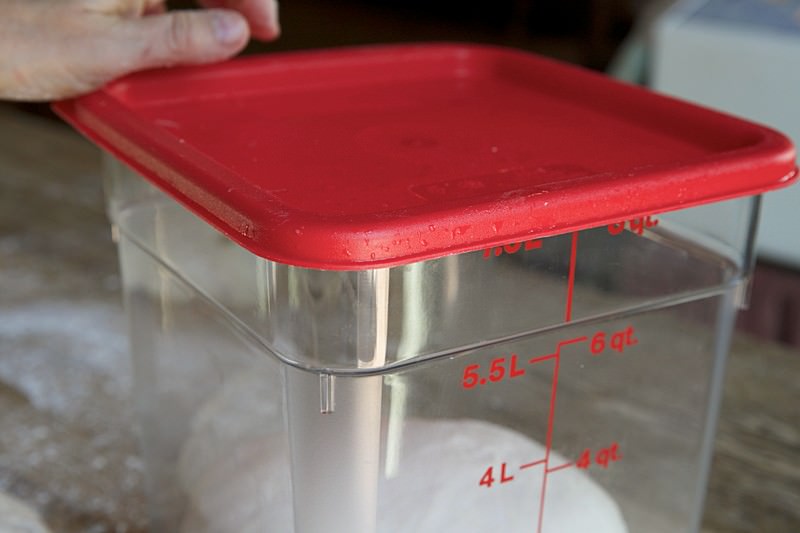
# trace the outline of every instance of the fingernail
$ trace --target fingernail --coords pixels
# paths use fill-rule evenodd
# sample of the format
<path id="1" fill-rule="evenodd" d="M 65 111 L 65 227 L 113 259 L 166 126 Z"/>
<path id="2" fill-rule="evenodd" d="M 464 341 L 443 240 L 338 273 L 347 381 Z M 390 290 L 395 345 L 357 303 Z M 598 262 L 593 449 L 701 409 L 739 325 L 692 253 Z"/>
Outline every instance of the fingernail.
<path id="1" fill-rule="evenodd" d="M 246 25 L 242 17 L 237 14 L 223 11 L 220 11 L 213 14 L 212 23 L 213 30 L 216 38 L 221 44 L 232 44 L 239 41 L 247 30 Z"/>

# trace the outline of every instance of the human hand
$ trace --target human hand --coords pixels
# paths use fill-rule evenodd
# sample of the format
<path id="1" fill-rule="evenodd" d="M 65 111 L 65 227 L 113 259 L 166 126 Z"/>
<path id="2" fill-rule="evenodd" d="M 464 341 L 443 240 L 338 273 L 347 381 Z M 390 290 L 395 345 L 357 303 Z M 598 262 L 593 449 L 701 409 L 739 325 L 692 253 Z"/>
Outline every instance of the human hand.
<path id="1" fill-rule="evenodd" d="M 250 36 L 263 40 L 274 40 L 279 34 L 277 0 L 200 0 L 201 4 L 210 9 L 166 12 L 163 0 L 0 0 L 0 99 L 42 101 L 66 98 L 96 89 L 112 79 L 137 70 L 181 64 L 194 64 L 218 61 L 233 56 L 245 46 Z"/>

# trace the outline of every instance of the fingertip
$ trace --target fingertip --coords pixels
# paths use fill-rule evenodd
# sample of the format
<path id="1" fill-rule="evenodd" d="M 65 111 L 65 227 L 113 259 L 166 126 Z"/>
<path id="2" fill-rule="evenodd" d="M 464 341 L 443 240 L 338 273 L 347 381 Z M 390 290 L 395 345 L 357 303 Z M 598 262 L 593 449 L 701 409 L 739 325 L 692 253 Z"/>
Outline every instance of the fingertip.
<path id="1" fill-rule="evenodd" d="M 233 56 L 244 48 L 249 38 L 250 32 L 246 19 L 238 12 L 226 9 L 176 11 L 135 20 L 125 23 L 130 27 L 128 40 L 141 44 L 136 48 L 123 47 L 125 39 L 117 39 L 116 43 L 125 49 L 125 53 L 133 55 L 132 70 L 176 65 L 205 63 L 223 60 Z"/>
<path id="2" fill-rule="evenodd" d="M 262 41 L 273 41 L 279 38 L 281 33 L 280 27 L 272 26 L 251 26 L 251 36 L 255 39 Z"/>
<path id="3" fill-rule="evenodd" d="M 279 12 L 279 4 L 277 0 L 266 0 L 264 21 L 258 25 L 251 22 L 251 30 L 253 37 L 262 40 L 272 40 L 276 39 L 280 36 L 281 32 Z"/>
<path id="4" fill-rule="evenodd" d="M 249 26 L 251 36 L 262 41 L 270 41 L 278 38 L 281 33 L 279 11 L 279 6 L 277 0 L 198 0 L 202 5 L 213 8 L 222 7 L 240 12 L 245 18 Z"/>
<path id="5" fill-rule="evenodd" d="M 258 26 L 251 26 L 251 37 L 260 41 L 274 41 L 280 37 L 280 28 L 268 26 L 256 27 Z"/>
<path id="6" fill-rule="evenodd" d="M 235 45 L 244 46 L 249 36 L 249 30 L 247 22 L 243 16 L 235 11 L 220 9 L 216 9 L 209 12 L 211 19 L 211 25 L 214 36 L 218 43 L 225 46 L 231 46 Z"/>

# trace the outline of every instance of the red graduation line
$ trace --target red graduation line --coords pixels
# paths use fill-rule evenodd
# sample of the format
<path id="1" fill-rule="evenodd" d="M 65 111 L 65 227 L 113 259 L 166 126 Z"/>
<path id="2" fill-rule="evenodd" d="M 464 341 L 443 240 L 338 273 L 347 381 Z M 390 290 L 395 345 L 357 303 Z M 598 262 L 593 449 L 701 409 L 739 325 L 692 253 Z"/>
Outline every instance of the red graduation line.
<path id="1" fill-rule="evenodd" d="M 548 360 L 553 359 L 557 357 L 557 353 L 552 353 L 554 354 L 549 354 L 541 356 L 535 356 L 527 361 L 529 364 L 533 364 L 541 362 Z"/>
<path id="2" fill-rule="evenodd" d="M 554 366 L 549 415 L 546 442 L 545 465 L 549 464 L 550 453 L 552 448 L 552 443 L 555 409 L 557 393 L 558 379 L 560 364 L 560 357 L 557 351 Z M 548 473 L 546 468 L 543 474 L 539 511 L 537 532 L 542 533 L 545 500 L 547 485 Z"/>
<path id="3" fill-rule="evenodd" d="M 521 470 L 524 469 L 530 468 L 541 464 L 543 464 L 547 461 L 544 459 L 542 459 L 537 461 L 525 464 L 524 464 L 519 467 Z"/>
<path id="4" fill-rule="evenodd" d="M 547 471 L 548 474 L 573 466 L 574 464 L 573 462 L 569 462 L 552 468 L 549 468 Z"/>

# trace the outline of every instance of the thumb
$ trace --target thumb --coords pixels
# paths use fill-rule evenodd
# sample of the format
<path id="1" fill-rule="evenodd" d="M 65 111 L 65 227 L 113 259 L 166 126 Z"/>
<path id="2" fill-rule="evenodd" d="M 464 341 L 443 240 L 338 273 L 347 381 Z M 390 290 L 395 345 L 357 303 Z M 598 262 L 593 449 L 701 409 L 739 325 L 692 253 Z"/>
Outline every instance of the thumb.
<path id="1" fill-rule="evenodd" d="M 130 70 L 136 70 L 182 64 L 193 64 L 217 61 L 233 56 L 245 46 L 249 38 L 248 24 L 242 15 L 232 10 L 220 9 L 178 11 L 128 20 L 125 24 L 131 25 L 133 40 L 140 45 L 129 48 L 135 55 L 129 65 Z"/>

